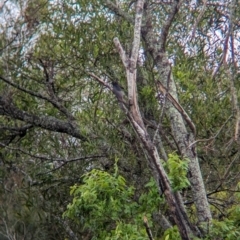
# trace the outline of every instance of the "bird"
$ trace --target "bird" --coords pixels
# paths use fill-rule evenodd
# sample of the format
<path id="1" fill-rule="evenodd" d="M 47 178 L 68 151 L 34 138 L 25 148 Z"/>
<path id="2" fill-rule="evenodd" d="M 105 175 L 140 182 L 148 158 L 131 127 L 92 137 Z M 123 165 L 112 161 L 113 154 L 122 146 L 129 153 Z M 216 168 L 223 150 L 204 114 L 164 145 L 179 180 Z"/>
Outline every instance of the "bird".
<path id="1" fill-rule="evenodd" d="M 124 92 L 123 88 L 118 84 L 119 83 L 115 81 L 113 82 L 112 83 L 113 88 L 112 91 L 118 100 L 120 102 L 125 103 L 124 98 L 125 93 Z"/>

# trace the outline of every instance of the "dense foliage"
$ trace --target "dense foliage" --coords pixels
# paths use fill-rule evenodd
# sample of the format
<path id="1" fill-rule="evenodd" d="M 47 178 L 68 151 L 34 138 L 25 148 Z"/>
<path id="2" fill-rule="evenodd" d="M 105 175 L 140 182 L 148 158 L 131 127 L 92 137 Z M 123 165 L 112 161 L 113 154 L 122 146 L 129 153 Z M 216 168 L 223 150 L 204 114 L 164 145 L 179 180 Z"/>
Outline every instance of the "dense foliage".
<path id="1" fill-rule="evenodd" d="M 135 31 L 136 1 L 80 0 L 51 0 L 11 1 L 1 2 L 0 72 L 0 239 L 151 239 L 151 233 L 154 239 L 181 239 L 181 235 L 166 197 L 166 191 L 156 179 L 157 174 L 150 162 L 151 156 L 121 104 L 112 92 L 111 81 L 117 81 L 122 85 L 126 94 L 128 90 L 127 76 L 118 50 L 113 42 L 114 37 L 118 38 L 127 56 L 131 56 Z M 239 173 L 240 151 L 239 64 L 239 27 L 240 9 L 237 1 L 154 1 L 145 1 L 142 24 L 140 48 L 137 64 L 137 97 L 139 109 L 149 137 L 155 145 L 160 157 L 160 162 L 164 168 L 174 197 L 181 196 L 188 217 L 193 227 L 194 239 L 227 239 L 232 240 L 240 238 L 240 198 Z M 157 59 L 153 57 L 154 48 L 150 48 L 145 32 L 152 29 L 159 42 L 165 37 L 164 50 L 171 66 L 169 86 L 174 78 L 176 89 L 174 97 L 196 126 L 196 137 L 191 132 L 191 125 L 184 119 L 187 145 L 181 144 L 175 132 L 182 132 L 181 124 L 172 117 L 172 108 L 178 108 L 167 100 L 168 93 L 160 100 L 157 82 L 162 80 Z M 193 162 L 185 152 L 195 148 L 201 172 L 213 220 L 199 222 L 195 191 L 193 191 L 194 179 L 191 172 Z M 180 7 L 174 13 L 175 4 Z M 149 12 L 151 16 L 151 22 L 147 17 Z"/>

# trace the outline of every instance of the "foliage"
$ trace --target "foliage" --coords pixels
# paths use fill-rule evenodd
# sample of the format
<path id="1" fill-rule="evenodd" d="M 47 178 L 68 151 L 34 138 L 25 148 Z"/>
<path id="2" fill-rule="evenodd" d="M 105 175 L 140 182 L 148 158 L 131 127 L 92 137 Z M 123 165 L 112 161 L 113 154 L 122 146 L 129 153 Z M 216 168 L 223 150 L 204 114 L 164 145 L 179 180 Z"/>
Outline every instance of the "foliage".
<path id="1" fill-rule="evenodd" d="M 127 83 L 123 65 L 112 41 L 114 37 L 118 37 L 127 55 L 131 56 L 136 1 L 79 0 L 75 1 L 70 0 L 48 1 L 44 0 L 20 1 L 9 0 L 1 2 L 0 70 L 0 238 L 13 239 L 85 239 L 89 238 L 116 239 L 147 239 L 142 217 L 147 216 L 151 228 L 157 239 L 179 239 L 178 232 L 165 200 L 161 198 L 153 176 L 152 168 L 145 148 L 110 89 L 89 74 L 94 74 L 110 86 L 112 81 L 116 80 L 127 89 Z M 166 30 L 166 45 L 155 59 L 152 55 L 153 49 L 146 46 L 146 37 L 142 30 L 141 47 L 137 69 L 137 93 L 140 112 L 150 139 L 155 141 L 160 157 L 166 161 L 164 166 L 174 191 L 181 192 L 186 211 L 195 227 L 199 227 L 196 214 L 193 194 L 189 185 L 189 160 L 184 153 L 196 145 L 194 155 L 199 161 L 208 199 L 214 221 L 201 227 L 207 231 L 206 239 L 239 239 L 239 161 L 240 157 L 239 138 L 236 134 L 239 126 L 239 104 L 234 104 L 234 97 L 240 101 L 239 60 L 239 25 L 240 11 L 236 1 L 183 1 L 178 12 L 170 22 L 175 1 L 145 1 L 143 26 L 153 30 L 157 37 L 154 46 L 159 47 L 160 35 Z M 192 142 L 188 134 L 182 137 L 188 144 L 182 145 L 173 133 L 172 122 L 178 119 L 168 117 L 168 101 L 160 106 L 156 98 L 156 81 L 162 81 L 160 74 L 165 66 L 158 71 L 154 61 L 168 55 L 172 74 L 176 84 L 179 103 L 191 118 L 197 129 L 196 137 Z M 162 213 L 169 224 L 164 230 L 160 219 L 152 217 L 156 213 Z M 151 14 L 151 21 L 146 21 L 147 9 Z M 118 159 L 118 171 L 114 170 L 114 160 Z M 6 112 L 13 105 L 18 110 Z M 67 211 L 62 215 L 72 198 Z M 71 185 L 71 195 L 67 194 Z M 181 133 L 181 127 L 176 130 Z M 185 123 L 187 131 L 189 126 Z"/>
<path id="2" fill-rule="evenodd" d="M 165 240 L 174 240 L 172 239 L 180 240 L 181 238 L 178 230 L 176 226 L 173 227 L 168 229 L 164 232 L 164 233 L 163 237 L 160 239 Z"/>
<path id="3" fill-rule="evenodd" d="M 234 221 L 227 219 L 223 221 L 219 221 L 213 220 L 212 225 L 209 230 L 209 237 L 205 238 L 208 239 L 219 239 L 234 240 L 239 238 L 240 236 L 240 230 L 239 226 L 236 225 Z"/>
<path id="4" fill-rule="evenodd" d="M 83 226 L 84 229 L 89 229 L 93 236 L 93 239 L 146 239 L 146 232 L 143 225 L 143 216 L 147 216 L 148 219 L 151 220 L 151 214 L 157 211 L 160 201 L 159 195 L 157 193 L 157 188 L 152 179 L 146 186 L 148 190 L 145 194 L 141 195 L 138 202 L 134 200 L 134 187 L 126 185 L 126 180 L 120 175 L 118 174 L 116 168 L 114 175 L 100 170 L 94 169 L 88 173 L 84 174 L 82 179 L 83 183 L 80 185 L 75 185 L 71 187 L 70 193 L 73 197 L 72 203 L 67 205 L 67 209 L 62 216 L 72 219 L 79 224 Z"/>
<path id="5" fill-rule="evenodd" d="M 169 173 L 169 179 L 171 182 L 172 188 L 176 191 L 181 190 L 190 186 L 189 180 L 188 180 L 187 176 L 188 168 L 188 164 L 189 160 L 185 159 L 181 160 L 177 154 L 173 153 L 168 155 L 168 160 L 165 165 Z"/>

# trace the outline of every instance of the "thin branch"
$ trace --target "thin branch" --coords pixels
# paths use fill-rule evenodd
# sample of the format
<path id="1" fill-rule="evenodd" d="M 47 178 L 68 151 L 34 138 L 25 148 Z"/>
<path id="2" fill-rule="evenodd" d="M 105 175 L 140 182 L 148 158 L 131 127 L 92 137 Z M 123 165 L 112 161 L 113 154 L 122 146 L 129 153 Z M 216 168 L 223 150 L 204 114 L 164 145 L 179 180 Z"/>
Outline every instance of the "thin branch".
<path id="1" fill-rule="evenodd" d="M 0 76 L 0 79 L 4 81 L 6 83 L 17 89 L 26 93 L 34 97 L 36 97 L 45 100 L 49 102 L 60 111 L 66 115 L 69 119 L 73 120 L 74 118 L 63 106 L 62 107 L 60 103 L 53 100 L 44 96 L 43 95 L 32 91 L 24 88 L 19 85 L 16 84 L 4 77 Z"/>
<path id="2" fill-rule="evenodd" d="M 3 130 L 8 131 L 4 137 L 4 139 L 3 139 L 6 145 L 8 145 L 13 142 L 13 140 L 17 137 L 19 137 L 15 143 L 17 142 L 27 134 L 27 130 L 31 129 L 34 126 L 30 124 L 28 124 L 26 125 L 18 128 L 3 126 L 0 127 L 0 130 Z M 8 133 L 9 132 L 11 133 Z"/>
<path id="3" fill-rule="evenodd" d="M 57 160 L 53 160 L 52 158 L 49 158 L 45 156 L 39 156 L 35 155 L 23 150 L 20 148 L 9 147 L 7 144 L 0 142 L 0 146 L 6 148 L 10 150 L 17 151 L 27 155 L 33 158 L 39 159 L 43 161 L 55 161 Z"/>
<path id="4" fill-rule="evenodd" d="M 98 158 L 96 159 L 100 158 L 105 157 L 107 156 L 96 155 L 98 156 L 93 156 L 85 157 L 77 158 L 66 160 L 62 160 L 62 163 L 58 166 L 51 170 L 41 173 L 37 174 L 37 176 L 39 175 L 43 175 L 54 172 L 58 170 L 69 163 L 73 162 L 86 160 L 89 159 L 94 159 Z M 56 160 L 59 161 L 61 160 Z M 55 161 L 54 159 L 53 161 Z"/>
<path id="5" fill-rule="evenodd" d="M 153 240 L 153 236 L 150 228 L 148 224 L 148 221 L 146 216 L 145 215 L 143 219 L 145 227 L 149 240 Z"/>
<path id="6" fill-rule="evenodd" d="M 17 89 L 29 94 L 33 96 L 47 101 L 51 101 L 51 100 L 41 94 L 34 92 L 30 90 L 24 88 L 12 82 L 6 78 L 5 78 L 1 76 L 0 75 L 0 79 L 4 81 L 6 83 Z"/>
<path id="7" fill-rule="evenodd" d="M 4 46 L 0 49 L 0 52 L 4 52 L 2 51 L 4 50 L 10 46 L 17 38 L 18 37 L 18 33 L 16 33 L 16 35 Z M 0 5 L 0 9 L 1 11 L 1 7 Z"/>
<path id="8" fill-rule="evenodd" d="M 18 132 L 22 132 L 27 130 L 33 127 L 31 124 L 28 124 L 24 126 L 19 128 L 15 127 L 0 126 L 1 131 L 2 130 L 6 130 Z"/>
<path id="9" fill-rule="evenodd" d="M 222 57 L 216 69 L 215 70 L 214 72 L 213 70 L 212 76 L 212 80 L 214 80 L 218 72 L 222 65 L 226 62 L 226 58 L 228 50 L 228 46 L 230 33 L 230 30 L 229 30 L 226 37 L 224 42 L 223 53 Z"/>
<path id="10" fill-rule="evenodd" d="M 209 201 L 209 204 L 214 206 L 224 217 L 225 215 L 222 211 L 217 205 L 222 206 L 220 207 L 225 208 L 225 206 L 221 204 L 216 204 L 218 203 L 214 202 Z"/>
<path id="11" fill-rule="evenodd" d="M 190 148 L 194 145 L 199 142 L 206 142 L 210 141 L 214 139 L 217 139 L 215 138 L 219 135 L 223 128 L 233 116 L 232 114 L 223 124 L 214 136 L 207 139 L 199 139 L 191 143 L 188 147 L 189 148 Z"/>
<path id="12" fill-rule="evenodd" d="M 210 196 L 217 193 L 222 192 L 227 192 L 236 193 L 240 193 L 240 191 L 238 190 L 226 189 L 220 188 L 222 189 L 216 189 L 206 194 L 207 197 L 211 199 L 215 199 L 216 198 L 211 198 L 208 196 Z M 191 201 L 187 201 L 183 204 L 185 205 L 189 205 L 194 204 L 194 202 L 192 199 Z M 222 200 L 220 201 L 224 201 L 226 200 Z"/>
<path id="13" fill-rule="evenodd" d="M 71 158 L 67 160 L 63 158 L 56 158 L 56 159 L 45 157 L 47 156 L 38 156 L 25 151 L 19 148 L 10 147 L 5 144 L 0 142 L 0 146 L 7 148 L 7 149 L 17 151 L 27 155 L 33 158 L 39 159 L 42 161 L 59 162 L 61 162 L 61 164 L 57 167 L 49 171 L 42 173 L 37 174 L 40 175 L 41 175 L 56 171 L 57 170 L 61 168 L 69 163 L 78 161 L 82 161 L 90 159 L 103 158 L 107 156 L 101 155 L 96 155 L 83 157 Z"/>
<path id="14" fill-rule="evenodd" d="M 216 79 L 215 78 L 218 72 L 222 65 L 222 64 L 226 64 L 226 58 L 228 50 L 229 39 L 232 34 L 233 28 L 233 15 L 235 7 L 235 1 L 233 0 L 231 4 L 230 14 L 229 21 L 229 26 L 228 30 L 224 43 L 223 54 L 222 58 L 217 67 L 213 73 L 212 75 L 212 79 Z"/>
<path id="15" fill-rule="evenodd" d="M 204 12 L 205 14 L 207 4 L 207 0 L 203 0 L 203 6 L 199 14 L 193 27 L 192 35 L 191 37 L 191 41 L 194 37 L 195 38 L 196 29 L 200 21 L 203 16 Z"/>
<path id="16" fill-rule="evenodd" d="M 39 58 L 40 59 L 38 59 L 40 63 L 43 68 L 43 70 L 45 75 L 47 88 L 49 92 L 51 98 L 55 100 L 57 102 L 59 102 L 59 98 L 56 96 L 55 91 L 53 80 L 53 74 L 50 75 L 48 70 L 46 64 L 44 64 L 43 60 Z M 50 64 L 52 64 L 51 61 Z M 54 67 L 52 66 L 51 66 L 52 68 Z"/>
<path id="17" fill-rule="evenodd" d="M 167 96 L 166 97 L 178 111 L 183 117 L 184 119 L 188 124 L 194 135 L 195 137 L 196 135 L 196 130 L 195 126 L 193 122 L 184 109 L 176 100 L 171 94 L 167 92 L 167 90 L 160 81 L 156 82 L 158 83 L 159 90 L 161 91 L 163 95 Z"/>
<path id="18" fill-rule="evenodd" d="M 222 177 L 220 182 L 216 189 L 219 189 L 223 184 L 228 177 L 230 172 L 230 170 L 234 163 L 238 160 L 239 160 L 240 152 L 239 150 L 238 152 L 231 162 L 228 166 L 223 175 L 223 177 Z"/>
<path id="19" fill-rule="evenodd" d="M 182 0 L 175 0 L 173 5 L 172 8 L 171 12 L 168 17 L 162 29 L 160 39 L 160 49 L 163 51 L 165 51 L 166 42 L 168 34 L 169 34 L 169 30 L 171 26 L 174 19 L 174 18 L 178 12 L 179 9 L 183 2 Z"/>
<path id="20" fill-rule="evenodd" d="M 222 189 L 224 188 L 220 189 L 217 189 L 211 192 L 207 193 L 207 196 L 210 196 L 216 193 L 221 192 L 229 192 L 236 193 L 240 193 L 240 191 L 228 189 Z"/>
<path id="21" fill-rule="evenodd" d="M 94 78 L 103 85 L 108 88 L 112 91 L 112 87 L 106 82 L 94 74 L 89 72 L 86 73 Z"/>
<path id="22" fill-rule="evenodd" d="M 118 6 L 113 3 L 113 1 L 107 0 L 105 0 L 106 6 L 111 10 L 117 15 L 120 16 L 130 23 L 132 23 L 133 25 L 134 21 L 134 20 L 131 15 L 127 14 L 125 11 L 121 10 Z"/>
<path id="23" fill-rule="evenodd" d="M 160 112 L 159 121 L 158 127 L 159 129 L 163 120 L 164 115 L 166 108 L 167 101 L 166 101 L 168 93 L 169 88 L 169 84 L 171 76 L 171 70 L 170 70 L 168 75 L 168 79 L 166 91 L 164 91 L 164 93 L 159 91 L 156 83 L 155 83 L 157 94 L 156 98 L 157 98 L 159 105 L 161 105 L 160 110 Z M 156 130 L 153 138 L 153 143 L 155 143 L 155 137 L 157 137 L 157 132 Z"/>

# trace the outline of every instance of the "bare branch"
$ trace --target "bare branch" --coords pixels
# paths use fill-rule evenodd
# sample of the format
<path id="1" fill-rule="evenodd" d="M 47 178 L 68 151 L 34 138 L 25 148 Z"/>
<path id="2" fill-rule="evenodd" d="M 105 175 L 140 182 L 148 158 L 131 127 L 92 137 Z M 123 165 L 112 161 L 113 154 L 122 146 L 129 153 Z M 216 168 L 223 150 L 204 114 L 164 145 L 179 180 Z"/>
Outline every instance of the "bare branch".
<path id="1" fill-rule="evenodd" d="M 84 137 L 74 125 L 69 122 L 65 122 L 63 121 L 50 116 L 39 116 L 31 114 L 28 113 L 19 109 L 10 102 L 10 103 L 2 97 L 0 100 L 0 115 L 7 116 L 23 121 L 32 125 L 40 127 L 47 130 L 60 132 L 65 133 L 82 140 L 87 141 L 86 137 Z"/>
<path id="2" fill-rule="evenodd" d="M 222 178 L 221 179 L 221 180 L 216 189 L 217 189 L 217 190 L 221 188 L 221 187 L 228 177 L 230 172 L 230 170 L 234 163 L 238 160 L 239 160 L 240 152 L 239 150 L 236 155 L 230 163 L 224 173 Z"/>
<path id="3" fill-rule="evenodd" d="M 22 127 L 18 127 L 20 128 L 14 127 L 2 126 L 1 125 L 0 130 L 6 131 L 8 133 L 4 133 L 4 141 L 6 145 L 8 145 L 14 141 L 16 139 L 15 143 L 16 142 L 17 142 L 27 134 L 27 130 L 31 129 L 34 126 L 30 124 L 28 124 Z"/>
<path id="4" fill-rule="evenodd" d="M 188 146 L 188 148 L 190 148 L 194 145 L 199 142 L 206 142 L 216 139 L 218 135 L 219 135 L 223 128 L 233 116 L 232 115 L 229 117 L 228 118 L 216 133 L 215 135 L 207 139 L 199 139 L 195 141 Z"/>
<path id="5" fill-rule="evenodd" d="M 73 162 L 86 160 L 91 159 L 89 160 L 94 159 L 98 159 L 103 157 L 107 157 L 106 156 L 102 156 L 101 155 L 97 156 L 92 156 L 77 158 L 66 160 L 52 160 L 52 162 L 55 161 L 61 161 L 62 163 L 58 166 L 51 170 L 38 174 L 39 175 L 43 175 L 47 174 L 51 172 L 54 172 L 58 170 L 63 167 L 69 163 Z"/>
<path id="6" fill-rule="evenodd" d="M 128 57 L 127 57 L 125 52 L 118 38 L 116 36 L 113 40 L 114 43 L 118 51 L 122 61 L 125 68 L 128 68 L 129 62 L 129 61 Z"/>
<path id="7" fill-rule="evenodd" d="M 230 33 L 230 28 L 225 39 L 223 49 L 223 54 L 221 59 L 216 69 L 213 71 L 212 76 L 212 80 L 214 80 L 218 72 L 223 64 L 226 63 L 226 58 L 228 50 L 228 46 Z"/>
<path id="8" fill-rule="evenodd" d="M 112 87 L 106 82 L 94 74 L 89 72 L 86 73 L 94 78 L 103 85 L 111 90 L 112 90 Z"/>
<path id="9" fill-rule="evenodd" d="M 167 98 L 179 112 L 183 117 L 188 124 L 194 135 L 195 137 L 196 135 L 196 130 L 195 126 L 193 122 L 186 112 L 182 107 L 174 98 L 170 93 L 167 93 L 167 91 L 160 81 L 158 81 L 159 90 L 165 95 L 166 95 Z"/>
<path id="10" fill-rule="evenodd" d="M 146 216 L 145 215 L 143 219 L 145 227 L 149 240 L 153 240 L 153 236 L 151 230 L 149 226 L 148 221 Z"/>

